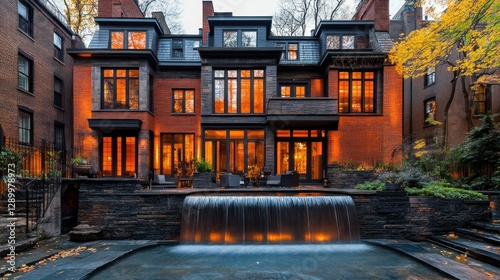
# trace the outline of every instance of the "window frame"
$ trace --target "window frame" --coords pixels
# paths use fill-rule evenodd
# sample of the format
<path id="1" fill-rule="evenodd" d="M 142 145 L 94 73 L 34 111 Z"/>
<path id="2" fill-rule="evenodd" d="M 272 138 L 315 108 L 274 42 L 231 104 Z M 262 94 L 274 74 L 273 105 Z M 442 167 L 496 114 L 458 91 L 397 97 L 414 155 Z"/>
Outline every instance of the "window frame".
<path id="1" fill-rule="evenodd" d="M 101 68 L 101 110 L 140 110 L 140 72 L 139 68 Z M 113 72 L 113 90 L 112 94 L 113 98 L 113 104 L 112 108 L 106 107 L 105 88 L 106 79 L 111 79 L 105 77 L 105 71 L 112 70 Z M 125 87 L 126 85 L 125 94 L 125 107 L 121 108 L 118 104 L 117 97 L 117 80 L 120 79 L 125 79 Z M 137 80 L 137 108 L 130 108 L 131 101 L 130 86 L 130 80 Z M 117 71 L 122 71 L 126 71 L 126 76 L 123 78 L 121 77 L 117 77 Z M 137 78 L 133 77 L 130 77 L 130 70 L 137 70 Z"/>
<path id="2" fill-rule="evenodd" d="M 34 93 L 33 88 L 34 81 L 33 83 L 34 76 L 33 69 L 34 69 L 33 64 L 33 59 L 22 53 L 18 53 L 18 79 L 17 88 L 22 91 L 25 92 L 32 94 Z M 28 73 L 21 72 L 20 69 L 20 62 L 21 58 L 25 60 L 27 64 L 27 71 Z M 26 80 L 26 88 L 20 86 L 20 81 L 21 73 Z"/>
<path id="3" fill-rule="evenodd" d="M 284 60 L 295 61 L 300 59 L 299 51 L 300 47 L 300 43 L 298 42 L 278 42 L 277 45 L 278 47 L 282 47 L 283 48 L 281 58 L 282 59 Z M 292 45 L 296 45 L 297 47 L 297 49 L 295 50 L 291 50 L 290 47 Z M 295 53 L 297 57 L 293 58 L 289 58 L 291 57 L 290 53 Z"/>
<path id="4" fill-rule="evenodd" d="M 229 48 L 243 47 L 244 48 L 254 48 L 258 46 L 258 30 L 256 29 L 226 29 L 222 30 L 222 47 Z M 251 33 L 249 32 L 255 33 L 255 45 L 244 45 L 243 42 L 243 33 L 246 33 L 244 32 Z M 231 38 L 232 42 L 231 44 L 228 44 L 228 37 L 226 37 L 226 33 L 235 33 L 235 38 Z"/>
<path id="5" fill-rule="evenodd" d="M 339 114 L 371 114 L 369 115 L 377 114 L 377 85 L 378 71 L 374 70 L 358 70 L 354 71 L 338 71 L 338 81 L 339 85 L 338 94 L 338 110 Z M 358 112 L 353 111 L 353 81 L 360 81 L 360 92 L 360 106 L 361 110 Z M 370 97 L 367 97 L 367 81 L 371 81 L 373 84 L 373 91 L 372 96 L 373 100 L 372 107 L 373 108 L 371 112 L 366 112 L 367 100 Z M 347 111 L 342 111 L 344 107 L 341 106 L 342 99 L 341 94 L 342 82 L 346 81 L 348 82 L 347 95 Z M 354 78 L 352 73 L 361 73 L 361 78 Z M 342 78 L 340 73 L 348 73 L 348 79 Z M 373 78 L 367 78 L 366 75 L 368 73 L 373 73 Z"/>
<path id="6" fill-rule="evenodd" d="M 64 80 L 56 76 L 54 76 L 54 100 L 53 104 L 58 108 L 64 108 Z M 60 82 L 60 92 L 57 91 L 57 82 Z M 58 99 L 60 103 L 58 105 Z"/>
<path id="7" fill-rule="evenodd" d="M 194 88 L 173 88 L 172 91 L 172 114 L 195 114 L 195 109 L 196 111 L 195 104 L 195 95 L 196 93 Z M 186 99 L 187 93 L 188 91 L 192 91 L 192 112 L 186 112 L 186 105 L 188 100 Z M 177 111 L 175 110 L 176 100 L 181 100 L 182 104 L 181 106 L 182 110 L 181 111 Z M 181 91 L 182 93 L 182 99 L 176 99 L 175 96 L 175 92 L 177 91 Z"/>
<path id="8" fill-rule="evenodd" d="M 27 145 L 33 145 L 34 140 L 34 136 L 33 134 L 34 130 L 33 117 L 33 111 L 21 108 L 19 108 L 18 122 L 19 142 L 20 144 Z M 21 120 L 24 119 L 28 119 L 28 127 L 23 126 L 25 125 L 24 121 Z M 27 137 L 29 139 L 24 139 Z"/>
<path id="9" fill-rule="evenodd" d="M 326 36 L 325 43 L 326 44 L 325 48 L 328 50 L 352 50 L 357 49 L 358 43 L 358 37 L 354 34 L 348 33 L 342 34 L 330 34 Z M 338 37 L 338 46 L 337 48 L 330 46 L 330 38 L 332 38 L 333 37 Z M 344 37 L 352 37 L 352 43 L 348 45 L 352 45 L 352 47 L 345 47 L 346 41 L 345 43 Z"/>
<path id="10" fill-rule="evenodd" d="M 184 40 L 182 39 L 172 39 L 172 48 L 171 48 L 172 53 L 171 57 L 174 58 L 184 58 Z M 179 46 L 175 46 L 175 42 L 180 42 L 180 48 Z M 177 50 L 178 51 L 180 50 L 179 55 L 175 55 Z"/>
<path id="11" fill-rule="evenodd" d="M 18 29 L 28 36 L 33 37 L 33 29 L 34 31 L 33 25 L 34 27 L 33 20 L 33 7 L 24 1 L 19 0 L 17 1 L 18 5 Z M 21 5 L 26 8 L 27 18 L 24 17 L 24 15 L 21 15 L 20 10 L 20 5 Z"/>
<path id="12" fill-rule="evenodd" d="M 278 94 L 279 92 L 279 97 L 284 98 L 306 98 L 310 97 L 310 92 L 309 83 L 305 82 L 280 82 L 279 85 Z M 282 93 L 283 87 L 290 87 L 290 96 L 283 96 Z M 302 85 L 304 88 L 304 96 L 301 96 L 297 97 L 297 87 L 301 87 Z"/>
<path id="13" fill-rule="evenodd" d="M 217 68 L 212 70 L 213 88 L 212 96 L 213 100 L 212 105 L 212 110 L 213 114 L 221 115 L 224 114 L 265 114 L 265 94 L 266 88 L 265 83 L 266 73 L 264 68 L 257 68 L 250 67 L 246 68 Z M 242 80 L 246 80 L 250 79 L 249 105 L 250 112 L 242 112 Z M 222 92 L 224 99 L 224 108 L 223 112 L 217 112 L 216 100 L 217 90 L 216 86 L 218 80 L 223 82 L 224 87 Z M 256 80 L 262 80 L 262 112 L 255 112 L 256 107 L 255 96 Z M 236 82 L 236 112 L 230 112 L 229 96 L 229 86 L 234 82 Z M 250 71 L 250 77 L 242 77 L 242 71 Z M 236 77 L 229 77 L 229 71 L 237 71 Z M 224 75 L 223 77 L 217 77 L 216 73 L 219 71 L 223 71 Z M 256 71 L 262 71 L 262 77 L 256 77 L 255 75 Z M 234 80 L 233 82 L 229 82 L 230 80 Z"/>
<path id="14" fill-rule="evenodd" d="M 62 62 L 64 61 L 64 38 L 61 36 L 56 32 L 54 32 L 54 58 Z M 56 43 L 56 38 L 59 38 L 60 40 L 60 45 L 59 47 Z"/>
<path id="15" fill-rule="evenodd" d="M 476 85 L 473 90 L 474 92 L 474 108 L 473 115 L 476 116 L 481 117 L 487 114 L 491 109 L 490 107 L 491 103 L 491 85 L 487 84 L 479 84 L 481 85 Z M 484 98 L 480 100 L 478 98 L 478 90 L 481 89 L 481 96 Z M 481 108 L 478 107 L 478 104 L 482 104 Z"/>
<path id="16" fill-rule="evenodd" d="M 428 67 L 427 71 L 424 76 L 424 87 L 428 87 L 435 84 L 436 82 L 436 72 L 434 67 Z"/>
<path id="17" fill-rule="evenodd" d="M 108 45 L 110 49 L 121 50 L 144 50 L 148 48 L 148 34 L 147 30 L 143 30 L 141 29 L 139 30 L 109 30 L 109 45 Z M 145 36 L 144 39 L 144 48 L 130 48 L 129 43 L 130 38 L 129 37 L 129 33 L 133 33 L 136 32 L 143 32 Z M 122 33 L 122 44 L 121 48 L 117 47 L 113 47 L 113 33 Z"/>
<path id="18" fill-rule="evenodd" d="M 424 126 L 433 126 L 434 124 L 428 121 L 429 118 L 431 113 L 433 114 L 432 117 L 432 121 L 436 121 L 436 97 L 432 97 L 424 100 Z M 428 111 L 428 104 L 432 104 L 431 103 L 435 104 L 432 112 Z"/>
<path id="19" fill-rule="evenodd" d="M 57 150 L 61 151 L 65 151 L 66 150 L 65 131 L 65 125 L 62 123 L 56 121 L 55 123 L 54 121 L 54 148 Z"/>

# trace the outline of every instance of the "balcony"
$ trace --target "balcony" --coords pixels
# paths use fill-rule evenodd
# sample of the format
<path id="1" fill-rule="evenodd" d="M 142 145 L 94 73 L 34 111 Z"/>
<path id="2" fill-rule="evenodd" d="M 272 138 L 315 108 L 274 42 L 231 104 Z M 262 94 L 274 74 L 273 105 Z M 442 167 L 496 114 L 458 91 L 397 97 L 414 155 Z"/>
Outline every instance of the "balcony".
<path id="1" fill-rule="evenodd" d="M 337 130 L 339 118 L 337 104 L 337 99 L 324 97 L 326 98 L 270 98 L 267 105 L 267 122 L 273 130 L 278 129 L 316 129 Z"/>

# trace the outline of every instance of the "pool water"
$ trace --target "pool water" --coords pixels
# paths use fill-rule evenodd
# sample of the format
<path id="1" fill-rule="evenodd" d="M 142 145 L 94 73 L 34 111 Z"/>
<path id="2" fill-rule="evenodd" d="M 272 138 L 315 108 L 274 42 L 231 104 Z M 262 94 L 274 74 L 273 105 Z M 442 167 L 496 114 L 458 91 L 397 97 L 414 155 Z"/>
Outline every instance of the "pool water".
<path id="1" fill-rule="evenodd" d="M 120 260 L 91 275 L 90 279 L 167 279 L 171 280 L 180 279 L 190 280 L 227 279 L 312 279 L 409 279 L 413 280 L 422 279 L 450 279 L 431 268 L 400 254 L 381 247 L 359 243 L 355 244 L 254 245 L 160 245 L 135 252 Z"/>

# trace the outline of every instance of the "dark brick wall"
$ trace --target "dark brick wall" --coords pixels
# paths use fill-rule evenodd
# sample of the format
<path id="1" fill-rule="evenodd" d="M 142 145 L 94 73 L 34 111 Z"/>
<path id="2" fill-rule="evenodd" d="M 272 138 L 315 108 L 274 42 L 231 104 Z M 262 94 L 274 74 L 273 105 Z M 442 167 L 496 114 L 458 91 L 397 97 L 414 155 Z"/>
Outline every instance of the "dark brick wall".
<path id="1" fill-rule="evenodd" d="M 34 139 L 37 143 L 42 139 L 52 142 L 54 141 L 54 121 L 65 124 L 66 143 L 69 150 L 72 140 L 71 136 L 72 86 L 72 74 L 73 60 L 65 51 L 73 46 L 72 32 L 59 22 L 53 18 L 46 8 L 38 3 L 40 1 L 24 1 L 33 11 L 33 35 L 31 36 L 18 29 L 19 24 L 17 0 L 5 0 L 0 2 L 0 44 L 1 48 L 0 55 L 1 66 L 0 71 L 0 91 L 1 95 L 0 110 L 0 123 L 6 135 L 17 139 L 19 135 L 18 124 L 18 105 L 33 111 L 33 121 Z M 29 93 L 18 89 L 18 55 L 20 51 L 33 61 L 33 91 Z M 54 107 L 54 76 L 62 80 L 64 88 L 63 108 Z M 53 41 L 54 31 L 63 38 L 64 57 L 61 61 L 55 58 Z"/>
<path id="2" fill-rule="evenodd" d="M 327 171 L 329 182 L 329 186 L 332 188 L 349 188 L 354 189 L 357 184 L 363 183 L 367 181 L 372 181 L 376 179 L 375 171 L 369 170 L 339 170 L 333 166 L 329 166 Z"/>
<path id="3" fill-rule="evenodd" d="M 91 225 L 103 228 L 103 235 L 105 239 L 167 239 L 178 240 L 180 235 L 181 214 L 183 199 L 190 192 L 175 193 L 155 192 L 140 190 L 139 181 L 131 179 L 66 179 L 63 183 L 63 188 L 69 184 L 79 189 L 78 223 Z M 466 225 L 469 221 L 486 220 L 490 219 L 489 201 L 473 201 L 445 200 L 432 197 L 407 197 L 405 192 L 387 192 L 355 191 L 350 194 L 356 205 L 362 239 L 400 239 L 421 240 L 431 234 L 444 233 L 458 227 Z"/>

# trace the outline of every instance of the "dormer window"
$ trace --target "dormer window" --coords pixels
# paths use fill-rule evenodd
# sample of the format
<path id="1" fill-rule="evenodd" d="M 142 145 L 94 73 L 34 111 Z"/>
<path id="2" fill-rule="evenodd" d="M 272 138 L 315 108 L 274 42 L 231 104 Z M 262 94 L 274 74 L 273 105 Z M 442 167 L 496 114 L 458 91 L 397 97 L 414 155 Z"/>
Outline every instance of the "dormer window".
<path id="1" fill-rule="evenodd" d="M 179 58 L 183 58 L 184 56 L 183 44 L 183 40 L 181 39 L 174 39 L 172 42 L 172 57 Z"/>
<path id="2" fill-rule="evenodd" d="M 283 48 L 282 59 L 289 60 L 298 60 L 299 56 L 299 44 L 297 43 L 290 43 L 286 42 L 288 43 L 279 43 L 277 44 L 278 46 Z"/>
<path id="3" fill-rule="evenodd" d="M 233 30 L 223 31 L 223 47 L 257 47 L 257 31 L 249 31 Z"/>
<path id="4" fill-rule="evenodd" d="M 110 42 L 111 49 L 146 49 L 146 31 L 112 31 L 111 34 L 111 44 Z"/>
<path id="5" fill-rule="evenodd" d="M 328 35 L 326 41 L 327 49 L 354 49 L 355 47 L 355 36 L 353 35 Z"/>

